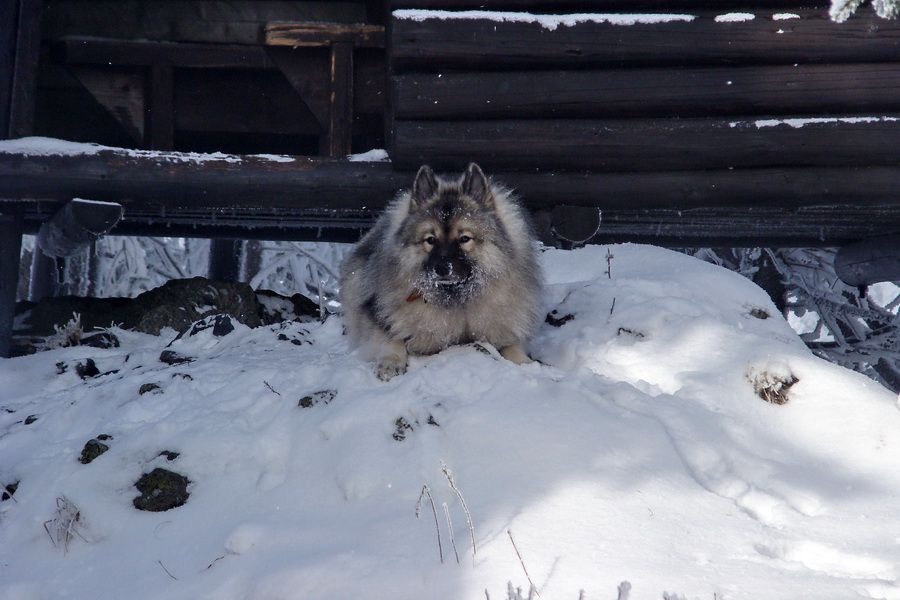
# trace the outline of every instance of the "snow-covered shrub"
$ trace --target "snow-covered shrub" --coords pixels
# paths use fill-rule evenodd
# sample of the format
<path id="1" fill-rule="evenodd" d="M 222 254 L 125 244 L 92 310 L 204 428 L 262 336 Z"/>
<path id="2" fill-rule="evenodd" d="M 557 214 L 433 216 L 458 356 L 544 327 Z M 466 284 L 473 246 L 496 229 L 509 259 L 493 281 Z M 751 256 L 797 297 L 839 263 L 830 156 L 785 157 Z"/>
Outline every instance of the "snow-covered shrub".
<path id="1" fill-rule="evenodd" d="M 829 13 L 832 20 L 839 23 L 846 21 L 863 4 L 865 0 L 832 0 Z M 900 14 L 900 0 L 872 0 L 872 6 L 878 16 L 885 18 L 897 18 Z"/>
<path id="2" fill-rule="evenodd" d="M 41 345 L 41 349 L 48 350 L 79 345 L 84 334 L 83 328 L 81 322 L 81 315 L 75 312 L 72 319 L 65 324 L 61 326 L 54 325 L 55 333 L 47 337 Z"/>

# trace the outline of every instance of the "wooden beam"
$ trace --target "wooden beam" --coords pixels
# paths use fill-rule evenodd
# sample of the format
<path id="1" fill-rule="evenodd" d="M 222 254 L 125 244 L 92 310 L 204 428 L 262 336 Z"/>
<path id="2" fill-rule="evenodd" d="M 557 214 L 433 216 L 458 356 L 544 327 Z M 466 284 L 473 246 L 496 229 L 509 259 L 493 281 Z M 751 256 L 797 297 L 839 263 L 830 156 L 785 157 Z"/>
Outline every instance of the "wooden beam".
<path id="1" fill-rule="evenodd" d="M 268 57 L 264 48 L 257 46 L 218 44 L 204 44 L 148 41 L 132 41 L 98 38 L 68 37 L 63 39 L 54 46 L 54 58 L 59 62 L 71 64 L 89 64 L 113 66 L 149 66 L 161 62 L 170 63 L 175 66 L 197 68 L 274 69 L 275 65 Z"/>
<path id="2" fill-rule="evenodd" d="M 264 42 L 265 46 L 310 47 L 326 47 L 335 43 L 346 42 L 361 48 L 385 48 L 385 27 L 376 25 L 327 23 L 291 22 L 273 22 L 266 24 Z"/>
<path id="3" fill-rule="evenodd" d="M 618 69 L 566 71 L 407 73 L 391 78 L 395 118 L 433 120 L 531 118 L 618 118 L 648 116 L 681 117 L 708 117 L 726 115 L 860 114 L 866 112 L 892 111 L 900 107 L 900 63 L 877 63 L 872 64 L 706 67 L 674 69 Z"/>
<path id="4" fill-rule="evenodd" d="M 790 11 L 801 18 L 773 21 L 773 10 L 757 11 L 754 20 L 737 22 L 717 22 L 720 12 L 686 13 L 695 19 L 622 25 L 609 22 L 582 21 L 549 28 L 536 21 L 494 20 L 483 18 L 418 18 L 415 13 L 394 12 L 391 47 L 394 67 L 399 71 L 410 69 L 437 71 L 448 68 L 517 69 L 528 66 L 558 66 L 563 64 L 570 68 L 631 65 L 654 66 L 696 64 L 712 65 L 821 63 L 836 62 L 892 62 L 900 55 L 900 21 L 880 19 L 871 11 L 863 11 L 843 24 L 831 23 L 825 10 L 798 9 Z"/>
<path id="5" fill-rule="evenodd" d="M 783 166 L 808 167 L 832 167 L 900 164 L 900 117 L 866 119 L 816 119 L 809 121 L 702 119 L 547 120 L 455 121 L 395 121 L 391 158 L 399 169 L 412 169 L 425 162 L 439 168 L 460 169 L 473 160 L 489 170 L 552 169 L 605 171 L 654 171 L 703 169 L 760 168 Z"/>

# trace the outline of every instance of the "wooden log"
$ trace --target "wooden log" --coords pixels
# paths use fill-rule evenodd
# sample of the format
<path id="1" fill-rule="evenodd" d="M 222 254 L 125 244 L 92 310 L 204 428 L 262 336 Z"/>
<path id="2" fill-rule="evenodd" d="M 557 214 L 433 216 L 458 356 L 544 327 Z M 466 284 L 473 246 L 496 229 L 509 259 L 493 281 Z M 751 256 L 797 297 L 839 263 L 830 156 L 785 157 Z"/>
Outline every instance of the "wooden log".
<path id="1" fill-rule="evenodd" d="M 835 257 L 834 264 L 836 273 L 841 280 L 852 286 L 865 286 L 880 282 L 900 280 L 900 235 L 893 234 L 884 236 L 871 237 L 840 248 Z"/>
<path id="2" fill-rule="evenodd" d="M 776 167 L 780 166 L 815 167 L 864 166 L 900 163 L 900 118 L 887 117 L 870 119 L 815 119 L 807 121 L 738 121 L 723 119 L 542 120 L 462 121 L 395 121 L 391 155 L 395 165 L 403 169 L 412 169 L 423 162 L 439 168 L 459 169 L 472 160 L 489 169 L 547 169 L 608 171 L 650 171 Z"/>
<path id="3" fill-rule="evenodd" d="M 61 207 L 53 216 L 41 226 L 37 238 L 37 246 L 49 257 L 69 257 L 83 251 L 88 245 L 113 228 L 122 216 L 122 207 L 119 203 L 99 202 L 90 200 L 74 199 Z"/>
<path id="4" fill-rule="evenodd" d="M 204 154 L 113 149 L 94 150 L 86 145 L 86 152 L 43 155 L 4 153 L 0 148 L 0 207 L 6 198 L 65 201 L 73 197 L 92 198 L 100 201 L 121 202 L 127 214 L 135 207 L 156 211 L 227 209 L 249 213 L 256 211 L 288 215 L 308 210 L 322 211 L 380 209 L 398 190 L 411 184 L 412 174 L 395 172 L 389 163 L 361 162 L 307 157 Z"/>
<path id="5" fill-rule="evenodd" d="M 410 186 L 414 171 L 396 171 L 391 163 L 364 163 L 294 157 L 275 160 L 263 157 L 102 150 L 94 153 L 62 155 L 26 155 L 0 151 L 0 208 L 22 207 L 27 231 L 32 231 L 73 195 L 121 202 L 127 217 L 113 230 L 115 234 L 257 239 L 354 241 L 399 189 Z M 530 210 L 550 209 L 561 204 L 602 209 L 603 219 L 597 241 L 640 241 L 662 245 L 701 245 L 752 246 L 772 244 L 783 246 L 839 245 L 870 236 L 900 231 L 900 165 L 875 167 L 788 168 L 616 173 L 581 173 L 489 170 L 490 174 L 518 191 Z"/>
<path id="6" fill-rule="evenodd" d="M 896 63 L 867 64 L 715 67 L 672 69 L 614 69 L 578 71 L 543 71 L 406 73 L 392 78 L 394 116 L 399 119 L 444 120 L 469 119 L 546 118 L 707 117 L 729 115 L 855 114 L 896 110 L 900 105 L 900 64 Z"/>
<path id="7" fill-rule="evenodd" d="M 699 64 L 712 65 L 859 62 L 894 62 L 900 54 L 900 21 L 879 19 L 870 11 L 862 11 L 852 19 L 842 24 L 831 23 L 826 10 L 791 10 L 799 19 L 773 20 L 773 11 L 757 11 L 753 20 L 738 22 L 718 22 L 721 12 L 686 13 L 694 19 L 624 25 L 608 22 L 582 21 L 549 28 L 525 15 L 516 17 L 523 20 L 494 20 L 479 17 L 480 12 L 458 13 L 452 18 L 420 18 L 422 13 L 394 11 L 392 33 L 392 62 L 397 71 L 412 69 L 434 71 L 449 68 L 519 69 L 525 67 L 557 67 L 575 68 L 632 65 L 653 66 Z"/>

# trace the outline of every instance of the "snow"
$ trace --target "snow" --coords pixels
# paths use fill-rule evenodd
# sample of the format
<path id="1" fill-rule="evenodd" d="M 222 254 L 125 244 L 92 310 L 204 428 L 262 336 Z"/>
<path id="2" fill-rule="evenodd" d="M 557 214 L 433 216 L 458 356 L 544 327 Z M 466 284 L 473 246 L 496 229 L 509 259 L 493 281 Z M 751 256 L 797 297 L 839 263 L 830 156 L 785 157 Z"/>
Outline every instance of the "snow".
<path id="1" fill-rule="evenodd" d="M 410 9 L 393 10 L 393 16 L 398 19 L 405 20 L 422 21 L 430 19 L 453 19 L 486 20 L 497 22 L 532 23 L 540 24 L 544 28 L 552 31 L 561 26 L 570 27 L 583 23 L 605 23 L 621 26 L 630 26 L 638 24 L 654 24 L 674 22 L 690 22 L 698 17 L 687 14 L 587 14 L 543 15 L 520 12 L 483 11 L 476 10 L 464 11 L 454 11 Z"/>
<path id="2" fill-rule="evenodd" d="M 389 156 L 386 150 L 382 149 L 374 149 L 363 153 L 349 155 L 346 159 L 352 162 L 389 162 L 390 160 Z"/>
<path id="3" fill-rule="evenodd" d="M 777 21 L 778 20 L 784 20 L 801 19 L 800 15 L 793 13 L 776 13 L 772 15 L 772 19 Z"/>
<path id="4" fill-rule="evenodd" d="M 202 162 L 211 161 L 237 163 L 243 160 L 242 156 L 217 152 L 209 153 L 160 151 L 128 149 L 104 146 L 99 144 L 73 142 L 52 138 L 34 136 L 10 140 L 0 140 L 0 154 L 22 154 L 30 156 L 71 156 L 96 154 L 103 151 L 110 151 L 127 155 L 154 158 L 180 162 Z M 296 157 L 281 155 L 259 154 L 254 156 L 259 159 L 277 162 L 293 162 Z"/>
<path id="5" fill-rule="evenodd" d="M 750 122 L 749 123 L 758 128 L 774 127 L 782 125 L 786 125 L 793 128 L 801 128 L 808 125 L 816 125 L 840 123 L 847 123 L 851 124 L 862 123 L 893 122 L 900 120 L 896 117 L 886 116 L 863 116 L 861 117 L 824 117 L 802 118 L 776 119 L 763 119 Z M 729 123 L 731 127 L 747 126 L 748 122 L 741 121 Z"/>
<path id="6" fill-rule="evenodd" d="M 518 366 L 472 347 L 454 347 L 434 356 L 413 358 L 409 372 L 384 384 L 346 345 L 340 318 L 235 331 L 215 338 L 209 329 L 181 339 L 119 331 L 120 348 L 65 347 L 0 363 L 0 483 L 20 483 L 13 499 L 0 502 L 0 600 L 91 598 L 394 600 L 507 598 L 507 583 L 527 594 L 531 580 L 543 599 L 610 598 L 631 585 L 631 599 L 688 598 L 900 598 L 900 469 L 900 414 L 895 396 L 867 378 L 812 356 L 761 289 L 735 273 L 681 254 L 649 246 L 623 245 L 542 253 L 548 277 L 544 304 L 559 326 L 542 325 L 530 348 L 542 364 Z M 138 512 L 132 505 L 137 477 L 157 467 L 171 469 L 191 480 L 187 504 L 161 513 Z M 786 404 L 766 403 L 754 393 L 753 383 L 793 378 Z M 86 466 L 77 460 L 86 441 L 107 433 L 109 450 Z M 195 361 L 170 367 L 157 359 L 166 347 Z M 102 375 L 80 379 L 73 365 L 93 358 Z M 148 382 L 160 388 L 140 394 Z M 174 461 L 159 453 L 180 452 Z"/>
<path id="7" fill-rule="evenodd" d="M 755 19 L 755 15 L 751 13 L 737 12 L 715 16 L 714 22 L 723 23 L 746 22 Z"/>

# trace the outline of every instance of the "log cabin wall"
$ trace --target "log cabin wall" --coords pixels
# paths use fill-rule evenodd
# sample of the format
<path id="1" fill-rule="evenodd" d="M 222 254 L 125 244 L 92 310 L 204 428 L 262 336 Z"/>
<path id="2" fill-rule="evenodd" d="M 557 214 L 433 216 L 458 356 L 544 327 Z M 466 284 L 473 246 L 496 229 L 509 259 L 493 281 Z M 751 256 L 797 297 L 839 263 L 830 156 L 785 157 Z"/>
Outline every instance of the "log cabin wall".
<path id="1" fill-rule="evenodd" d="M 812 6 L 778 0 L 759 0 L 750 3 L 648 2 L 626 4 L 612 0 L 587 3 L 530 0 L 469 3 L 452 0 L 394 0 L 390 28 L 391 157 L 396 168 L 411 169 L 424 162 L 441 169 L 460 169 L 471 159 L 506 177 L 535 205 L 554 187 L 567 187 L 571 204 L 598 206 L 605 212 L 600 239 L 677 244 L 688 224 L 695 234 L 699 223 L 707 222 L 708 240 L 690 241 L 746 245 L 747 236 L 782 245 L 833 244 L 900 228 L 896 204 L 900 170 L 900 22 L 879 19 L 867 7 L 842 25 L 829 21 L 827 3 Z"/>
<path id="2" fill-rule="evenodd" d="M 379 3 L 365 0 L 165 0 L 46 0 L 43 12 L 42 29 L 43 54 L 39 72 L 36 129 L 38 135 L 131 148 L 213 152 L 336 155 L 383 145 L 384 79 L 384 36 L 368 35 L 365 26 L 380 30 L 384 15 Z M 331 115 L 332 86 L 343 86 L 335 96 L 342 101 L 341 115 Z M 332 123 L 343 120 L 341 131 L 334 135 Z M 344 33 L 340 40 L 327 37 L 333 31 Z M 347 34 L 355 27 L 360 35 Z"/>

